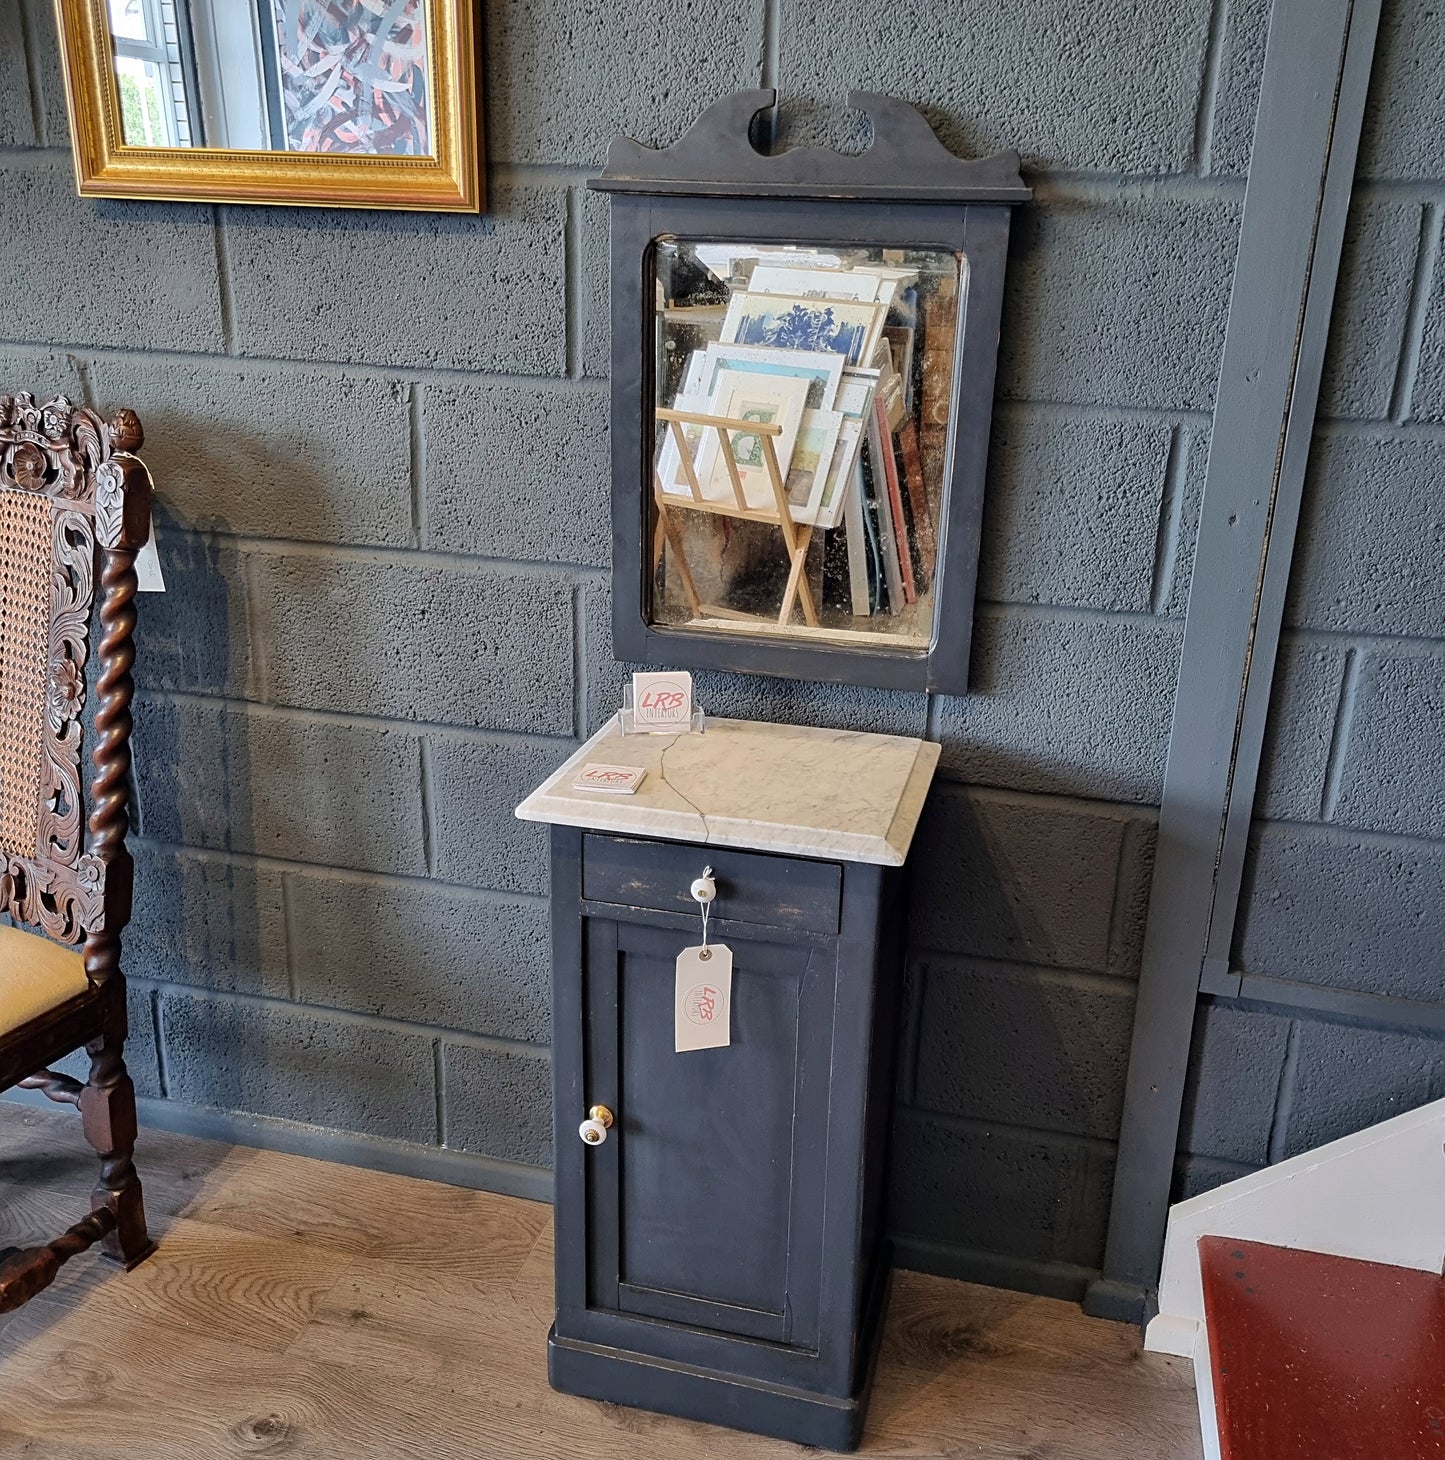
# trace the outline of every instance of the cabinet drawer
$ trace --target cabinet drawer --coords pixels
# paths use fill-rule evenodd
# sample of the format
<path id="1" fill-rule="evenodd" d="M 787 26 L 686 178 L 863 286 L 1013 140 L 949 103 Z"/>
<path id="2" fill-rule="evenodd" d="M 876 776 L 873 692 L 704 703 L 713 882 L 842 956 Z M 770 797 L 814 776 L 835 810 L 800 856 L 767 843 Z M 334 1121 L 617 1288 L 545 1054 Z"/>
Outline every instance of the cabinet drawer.
<path id="1" fill-rule="evenodd" d="M 710 864 L 718 888 L 712 914 L 719 919 L 832 935 L 839 929 L 842 869 L 836 864 L 684 844 L 587 834 L 582 841 L 582 895 L 589 901 L 668 912 L 697 913 L 698 905 L 690 894 L 691 883 Z"/>

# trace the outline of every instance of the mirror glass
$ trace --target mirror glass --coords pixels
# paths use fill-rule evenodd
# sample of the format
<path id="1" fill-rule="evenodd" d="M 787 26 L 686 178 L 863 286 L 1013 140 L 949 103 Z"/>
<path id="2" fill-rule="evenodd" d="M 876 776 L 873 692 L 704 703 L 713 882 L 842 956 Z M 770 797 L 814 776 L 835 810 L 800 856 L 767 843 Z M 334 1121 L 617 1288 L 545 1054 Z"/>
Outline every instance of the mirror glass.
<path id="1" fill-rule="evenodd" d="M 659 627 L 790 638 L 925 654 L 932 641 L 960 308 L 968 273 L 963 255 L 945 250 L 786 246 L 662 238 L 653 243 L 655 409 L 652 427 L 650 622 Z"/>
<path id="2" fill-rule="evenodd" d="M 138 147 L 231 149 L 314 153 L 428 156 L 433 152 L 426 0 L 106 0 L 125 144 Z"/>

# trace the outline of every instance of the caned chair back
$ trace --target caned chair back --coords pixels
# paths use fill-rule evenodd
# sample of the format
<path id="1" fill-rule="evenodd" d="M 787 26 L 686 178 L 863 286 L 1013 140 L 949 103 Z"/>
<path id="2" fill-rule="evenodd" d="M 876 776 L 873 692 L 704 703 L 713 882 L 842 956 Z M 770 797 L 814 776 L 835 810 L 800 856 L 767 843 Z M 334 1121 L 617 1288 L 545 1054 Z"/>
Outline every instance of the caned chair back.
<path id="1" fill-rule="evenodd" d="M 125 848 L 130 747 L 135 578 L 134 559 L 149 529 L 151 483 L 135 453 L 143 437 L 135 415 L 123 411 L 108 421 L 60 396 L 39 406 L 28 394 L 0 395 L 0 911 L 69 944 L 103 933 L 115 936 L 130 914 L 130 864 Z M 82 794 L 81 750 L 93 611 L 97 610 L 93 776 L 87 803 Z"/>

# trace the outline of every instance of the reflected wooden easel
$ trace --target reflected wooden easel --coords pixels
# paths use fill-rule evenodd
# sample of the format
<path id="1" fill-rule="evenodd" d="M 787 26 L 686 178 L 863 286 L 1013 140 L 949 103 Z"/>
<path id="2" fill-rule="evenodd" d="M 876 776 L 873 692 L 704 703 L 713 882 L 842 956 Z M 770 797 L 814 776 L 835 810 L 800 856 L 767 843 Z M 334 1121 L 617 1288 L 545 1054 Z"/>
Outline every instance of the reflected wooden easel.
<path id="1" fill-rule="evenodd" d="M 777 623 L 785 626 L 791 619 L 795 602 L 800 603 L 806 624 L 816 627 L 819 623 L 816 606 L 803 569 L 813 529 L 793 520 L 773 441 L 784 430 L 778 423 L 764 423 L 658 407 L 655 419 L 669 429 L 690 494 L 687 498 L 665 491 L 659 473 L 654 472 L 655 494 L 660 532 L 654 533 L 653 570 L 655 575 L 667 543 L 672 547 L 684 593 L 692 613 L 754 622 L 758 616 L 701 602 L 686 557 L 682 534 L 671 515 L 672 511 L 692 511 L 767 524 L 779 527 L 790 566 Z M 715 430 L 731 486 L 733 500 L 704 498 L 684 429 L 686 425 Z M 748 506 L 733 445 L 735 432 L 758 438 L 775 505 L 773 510 Z"/>

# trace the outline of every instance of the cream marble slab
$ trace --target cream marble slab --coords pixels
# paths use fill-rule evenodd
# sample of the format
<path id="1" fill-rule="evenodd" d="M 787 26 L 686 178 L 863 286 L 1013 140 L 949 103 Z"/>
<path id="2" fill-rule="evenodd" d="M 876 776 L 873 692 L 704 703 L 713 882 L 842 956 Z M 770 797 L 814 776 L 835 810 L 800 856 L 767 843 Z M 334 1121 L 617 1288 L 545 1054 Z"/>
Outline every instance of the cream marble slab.
<path id="1" fill-rule="evenodd" d="M 940 753 L 938 745 L 914 738 L 710 718 L 704 735 L 622 736 L 614 718 L 515 810 L 518 818 L 708 844 L 889 865 L 904 863 Z M 572 780 L 588 761 L 644 767 L 649 774 L 633 796 L 574 790 Z"/>

